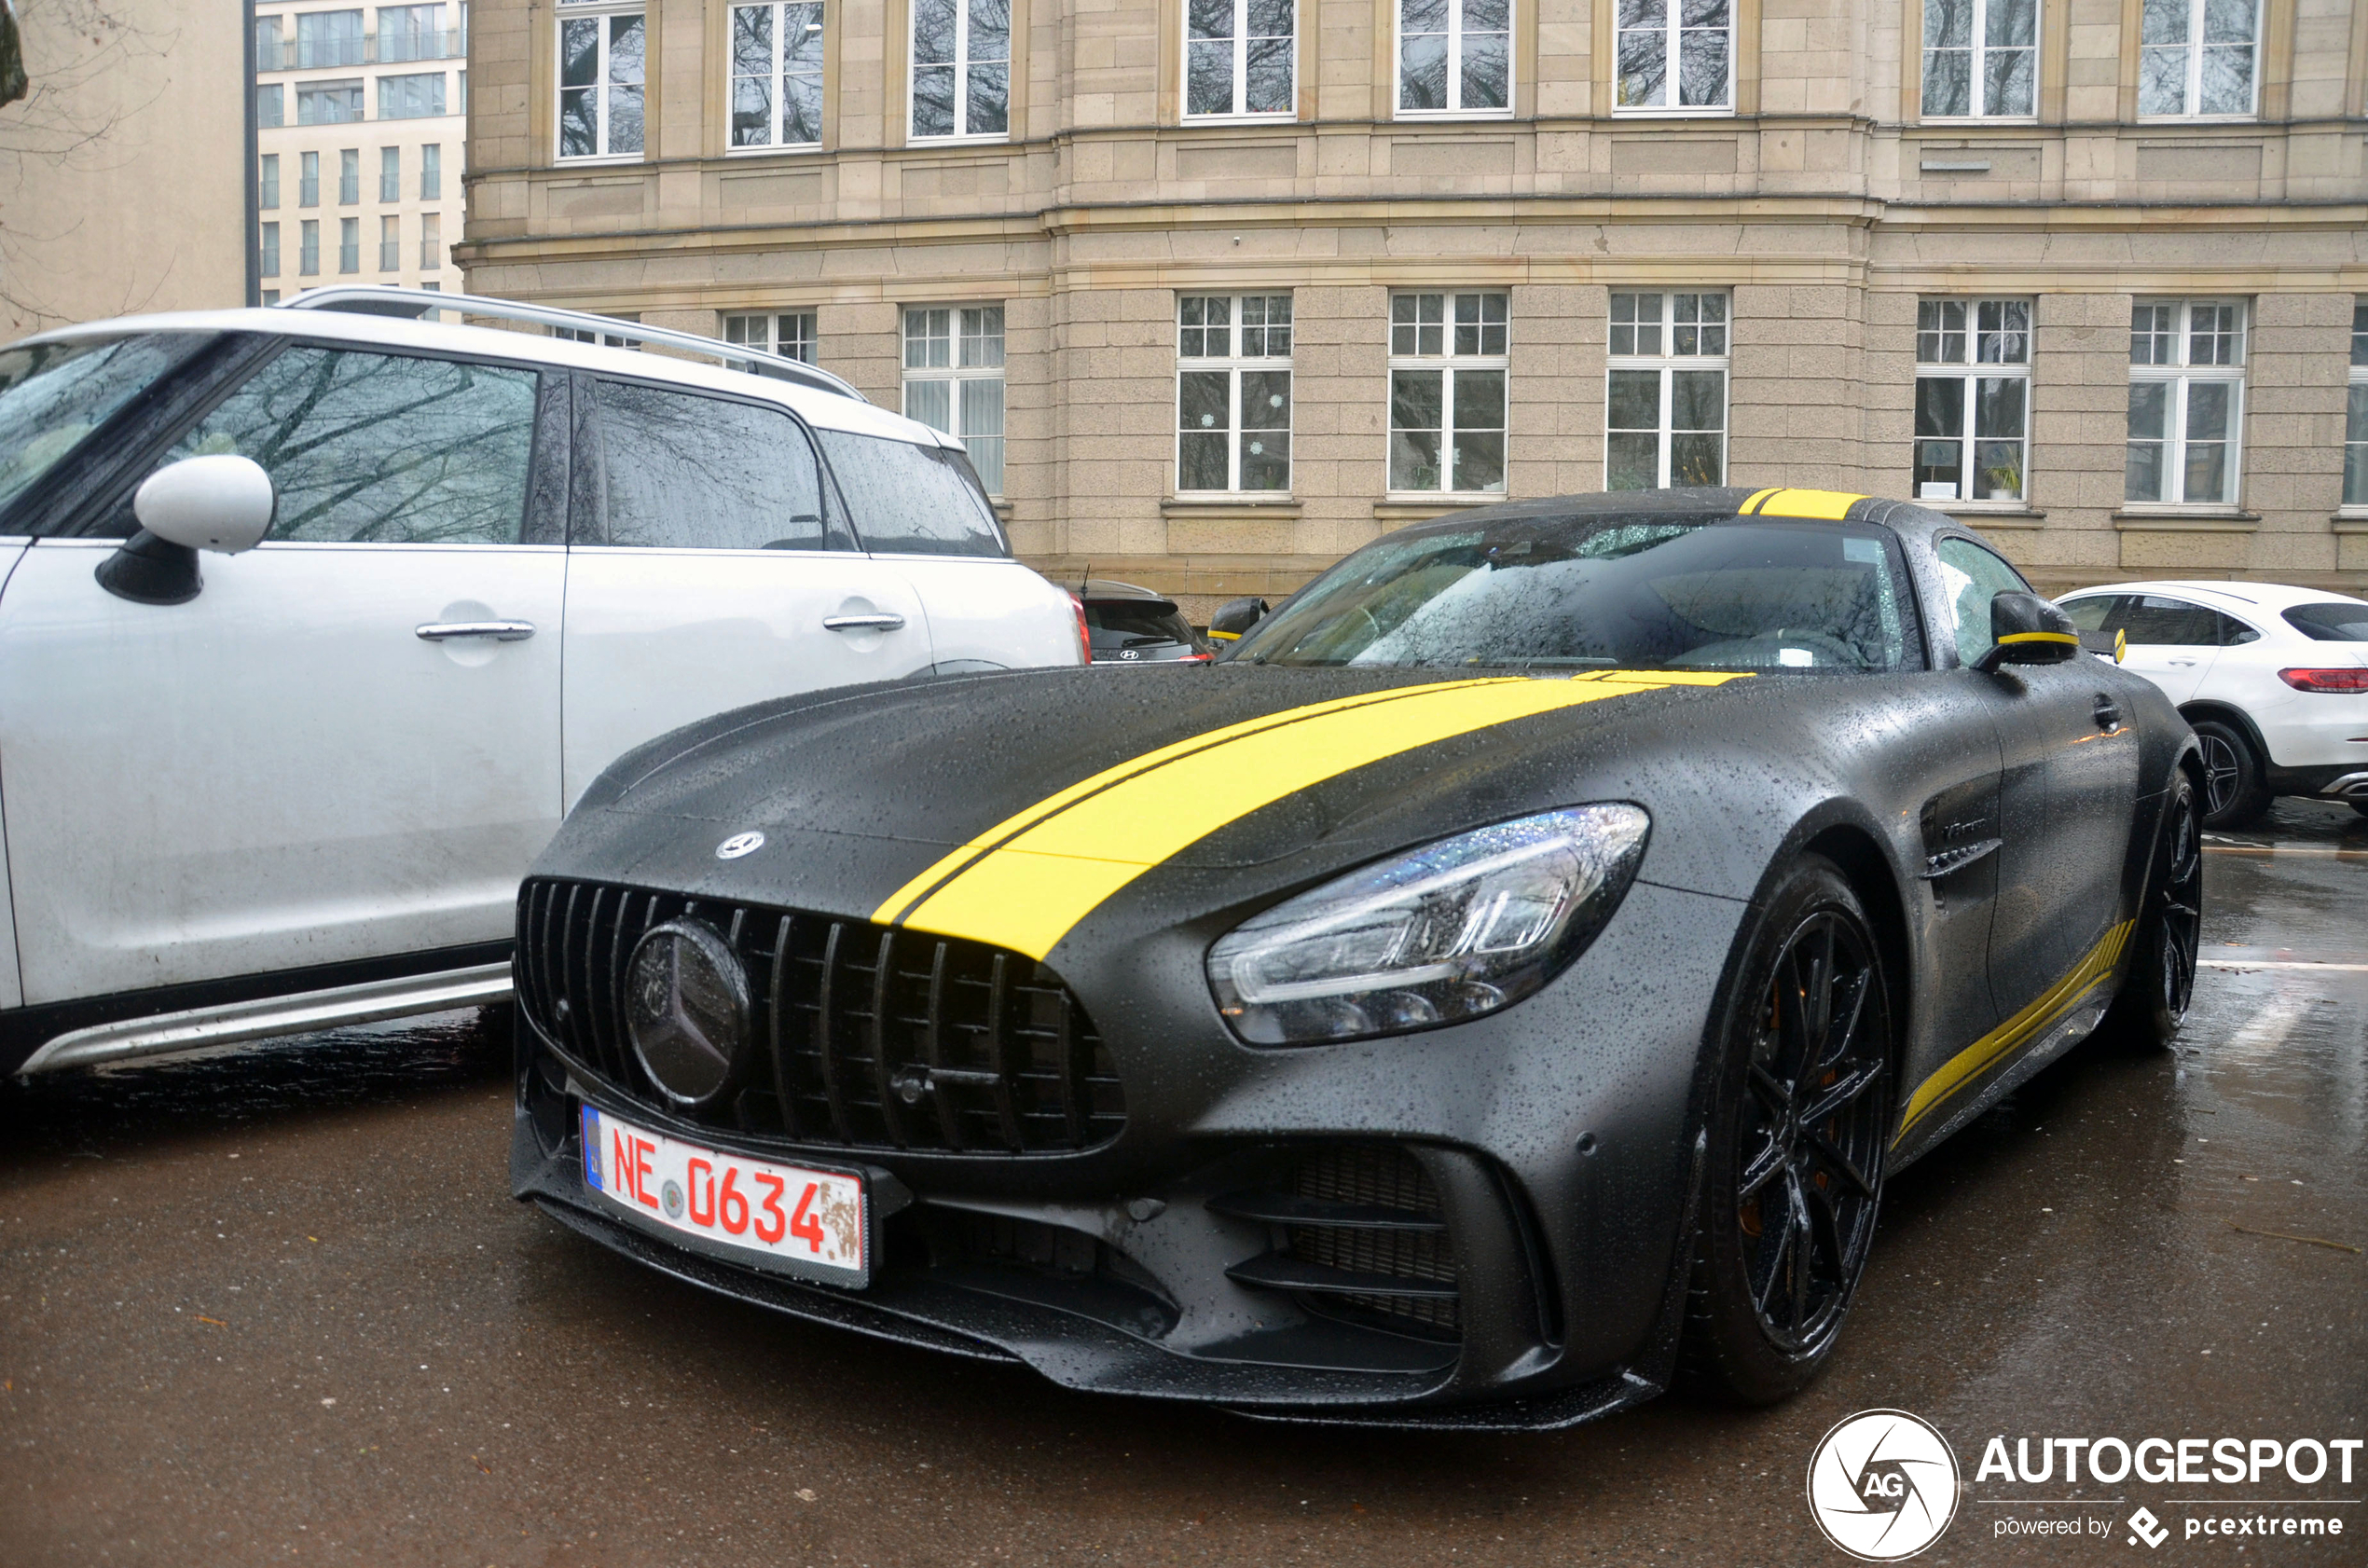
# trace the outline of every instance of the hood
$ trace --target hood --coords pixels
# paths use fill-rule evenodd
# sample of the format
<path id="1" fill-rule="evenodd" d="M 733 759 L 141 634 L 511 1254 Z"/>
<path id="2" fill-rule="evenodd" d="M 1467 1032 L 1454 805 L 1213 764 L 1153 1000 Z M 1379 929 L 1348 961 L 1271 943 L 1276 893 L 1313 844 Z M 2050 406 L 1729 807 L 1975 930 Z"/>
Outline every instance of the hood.
<path id="1" fill-rule="evenodd" d="M 1042 957 L 1082 915 L 1149 872 L 1206 885 L 1212 873 L 1266 871 L 1217 882 L 1265 886 L 1514 815 L 1582 801 L 1664 795 L 1673 754 L 1699 764 L 1722 737 L 1792 727 L 1786 694 L 1803 683 L 1723 674 L 1608 671 L 1549 677 L 1217 666 L 1126 672 L 1034 671 L 846 690 L 737 710 L 678 732 L 620 759 L 587 793 L 544 862 L 548 868 L 748 898 L 985 940 Z M 761 832 L 763 847 L 723 862 L 723 840 Z"/>

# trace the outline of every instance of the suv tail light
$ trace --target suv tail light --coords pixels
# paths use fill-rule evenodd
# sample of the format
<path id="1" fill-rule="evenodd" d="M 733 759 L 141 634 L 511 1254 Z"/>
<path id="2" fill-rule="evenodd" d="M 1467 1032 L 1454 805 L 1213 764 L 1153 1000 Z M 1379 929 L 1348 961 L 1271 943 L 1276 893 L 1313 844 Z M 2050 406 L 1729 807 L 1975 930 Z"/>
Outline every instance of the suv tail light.
<path id="1" fill-rule="evenodd" d="M 2326 694 L 2368 694 L 2368 667 L 2332 668 L 2285 668 L 2279 671 L 2280 679 L 2298 691 Z"/>
<path id="2" fill-rule="evenodd" d="M 1090 666 L 1094 662 L 1091 634 L 1084 605 L 1081 598 L 1072 592 L 1070 596 L 1080 641 L 1081 664 Z"/>

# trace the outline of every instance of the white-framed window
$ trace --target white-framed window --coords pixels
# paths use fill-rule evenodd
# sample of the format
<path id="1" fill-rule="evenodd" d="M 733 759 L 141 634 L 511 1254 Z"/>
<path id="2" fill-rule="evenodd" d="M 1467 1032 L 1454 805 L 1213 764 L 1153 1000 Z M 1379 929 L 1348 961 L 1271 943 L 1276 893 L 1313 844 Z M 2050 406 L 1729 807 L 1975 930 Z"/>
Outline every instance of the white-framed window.
<path id="1" fill-rule="evenodd" d="M 640 156 L 644 148 L 645 21 L 641 8 L 604 9 L 568 4 L 559 20 L 558 156 L 563 159 Z"/>
<path id="2" fill-rule="evenodd" d="M 379 76 L 379 117 L 382 120 L 441 117 L 446 114 L 447 74 L 441 71 Z"/>
<path id="3" fill-rule="evenodd" d="M 2018 117 L 2035 115 L 2037 71 L 2036 35 L 2040 0 L 1923 0 L 1923 56 L 1921 110 L 1922 117 Z"/>
<path id="4" fill-rule="evenodd" d="M 430 213 L 421 215 L 420 267 L 422 271 L 436 271 L 442 268 L 445 259 L 441 235 L 441 213 Z"/>
<path id="5" fill-rule="evenodd" d="M 911 135 L 915 140 L 973 137 L 1001 137 L 1008 134 L 1008 92 L 1011 68 L 1009 0 L 914 0 L 912 19 L 911 61 Z"/>
<path id="6" fill-rule="evenodd" d="M 818 311 L 804 310 L 763 313 L 729 314 L 723 318 L 723 338 L 728 343 L 746 345 L 811 364 L 818 363 Z"/>
<path id="7" fill-rule="evenodd" d="M 1397 105 L 1400 117 L 1436 115 L 1459 117 L 1510 115 L 1510 42 L 1511 0 L 1397 0 L 1398 60 Z"/>
<path id="8" fill-rule="evenodd" d="M 401 266 L 401 250 L 398 214 L 381 214 L 379 243 L 379 268 L 382 271 L 398 271 Z"/>
<path id="9" fill-rule="evenodd" d="M 1616 111 L 1671 113 L 1731 113 L 1732 0 L 1617 0 Z"/>
<path id="10" fill-rule="evenodd" d="M 380 152 L 380 165 L 379 182 L 379 200 L 387 203 L 399 201 L 401 198 L 401 149 L 397 147 L 381 147 Z"/>
<path id="11" fill-rule="evenodd" d="M 906 416 L 963 440 L 981 481 L 991 496 L 1003 493 L 1005 446 L 1005 309 L 999 305 L 908 307 L 903 313 L 903 411 Z"/>
<path id="12" fill-rule="evenodd" d="M 420 146 L 420 169 L 419 186 L 419 196 L 421 200 L 439 200 L 441 196 L 441 147 L 439 144 L 427 144 Z"/>
<path id="13" fill-rule="evenodd" d="M 2350 365 L 2347 391 L 2344 479 L 2342 500 L 2343 506 L 2368 508 L 2368 299 L 2356 299 L 2350 343 Z"/>
<path id="14" fill-rule="evenodd" d="M 338 193 L 338 205 L 357 205 L 361 199 L 360 149 L 340 149 L 339 156 Z"/>
<path id="15" fill-rule="evenodd" d="M 255 88 L 258 128 L 281 128 L 284 123 L 284 97 L 282 85 L 274 83 Z"/>
<path id="16" fill-rule="evenodd" d="M 281 267 L 280 241 L 280 226 L 276 221 L 260 225 L 260 255 L 259 269 L 261 277 L 273 278 L 279 277 Z"/>
<path id="17" fill-rule="evenodd" d="M 1292 416 L 1292 297 L 1287 294 L 1237 296 L 1186 295 L 1179 297 L 1177 492 L 1181 493 L 1287 492 L 1290 489 L 1290 441 Z"/>
<path id="18" fill-rule="evenodd" d="M 2128 502 L 2199 505 L 2233 505 L 2238 493 L 2247 307 L 2242 300 L 2139 300 L 2133 305 L 2125 494 Z"/>
<path id="19" fill-rule="evenodd" d="M 2026 499 L 2032 305 L 2028 299 L 1926 299 L 1919 305 L 1912 485 L 1915 498 L 1946 504 L 1968 502 L 2012 502 Z"/>
<path id="20" fill-rule="evenodd" d="M 821 143 L 822 74 L 825 35 L 825 7 L 818 0 L 790 0 L 786 3 L 734 6 L 731 10 L 731 145 L 735 148 L 818 147 Z"/>
<path id="21" fill-rule="evenodd" d="M 307 152 L 299 154 L 299 182 L 298 205 L 304 207 L 316 207 L 320 205 L 320 159 L 318 152 Z"/>
<path id="22" fill-rule="evenodd" d="M 2249 117 L 2256 113 L 2258 79 L 2257 45 L 2261 29 L 2262 0 L 2141 0 L 2139 112 L 2143 117 Z"/>
<path id="23" fill-rule="evenodd" d="M 305 219 L 300 222 L 298 270 L 300 276 L 317 276 L 320 270 L 320 225 L 317 219 Z"/>
<path id="24" fill-rule="evenodd" d="M 1399 293 L 1391 298 L 1389 490 L 1393 492 L 1502 493 L 1506 488 L 1508 343 L 1508 296 L 1502 292 Z"/>
<path id="25" fill-rule="evenodd" d="M 1615 490 L 1724 484 L 1728 352 L 1728 296 L 1724 292 L 1617 292 L 1610 296 L 1605 464 L 1605 488 Z"/>
<path id="26" fill-rule="evenodd" d="M 1297 110 L 1295 0 L 1186 0 L 1184 112 L 1187 117 L 1294 117 Z"/>
<path id="27" fill-rule="evenodd" d="M 280 206 L 280 175 L 281 162 L 279 154 L 262 154 L 259 160 L 258 205 L 261 210 L 274 210 Z"/>
<path id="28" fill-rule="evenodd" d="M 361 228 L 359 217 L 346 217 L 339 220 L 339 273 L 352 274 L 360 271 Z"/>

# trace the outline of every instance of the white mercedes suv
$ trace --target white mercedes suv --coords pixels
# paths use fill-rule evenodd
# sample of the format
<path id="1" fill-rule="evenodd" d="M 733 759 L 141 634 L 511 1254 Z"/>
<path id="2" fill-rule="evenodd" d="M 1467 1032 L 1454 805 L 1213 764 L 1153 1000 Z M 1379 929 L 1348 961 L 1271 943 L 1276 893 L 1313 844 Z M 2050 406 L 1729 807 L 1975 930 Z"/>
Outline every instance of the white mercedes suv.
<path id="1" fill-rule="evenodd" d="M 2368 601 L 2317 589 L 2233 581 L 2157 581 L 2112 585 L 2068 594 L 2058 602 L 2083 632 L 2126 641 L 2125 665 L 2160 686 L 2194 726 L 2206 762 L 2205 822 L 2210 828 L 2239 827 L 2258 817 L 2276 795 L 2314 796 L 2346 801 L 2368 816 Z"/>
<path id="2" fill-rule="evenodd" d="M 959 445 L 808 365 L 690 335 L 461 296 L 355 287 L 313 291 L 303 306 L 130 318 L 43 334 L 0 351 L 0 1075 L 154 1056 L 244 1038 L 506 998 L 516 885 L 573 800 L 623 750 L 698 718 L 772 696 L 954 669 L 1085 663 L 1073 599 L 1018 562 Z M 430 323 L 429 308 L 513 319 L 537 331 Z"/>

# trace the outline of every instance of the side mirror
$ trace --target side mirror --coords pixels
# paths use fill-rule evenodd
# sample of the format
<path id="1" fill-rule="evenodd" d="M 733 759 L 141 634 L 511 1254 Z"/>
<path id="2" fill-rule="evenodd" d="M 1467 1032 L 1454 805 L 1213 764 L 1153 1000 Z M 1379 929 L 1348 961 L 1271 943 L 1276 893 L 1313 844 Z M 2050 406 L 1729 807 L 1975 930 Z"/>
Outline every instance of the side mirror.
<path id="1" fill-rule="evenodd" d="M 2009 589 L 1996 594 L 1990 602 L 1991 645 L 1976 662 L 1976 668 L 1992 672 L 2005 665 L 2037 665 L 2065 663 L 2080 653 L 2081 640 L 2077 627 L 2058 607 L 2035 594 Z"/>
<path id="2" fill-rule="evenodd" d="M 1216 640 L 1228 643 L 1235 641 L 1251 629 L 1269 612 L 1268 602 L 1261 598 L 1246 597 L 1231 600 L 1220 606 L 1211 616 L 1208 627 L 1209 636 Z"/>
<path id="3" fill-rule="evenodd" d="M 141 529 L 97 568 L 97 581 L 111 594 L 136 602 L 171 606 L 194 598 L 203 586 L 195 552 L 240 553 L 254 548 L 269 530 L 277 500 L 269 476 L 254 460 L 235 455 L 209 455 L 182 460 L 152 474 L 136 490 L 132 505 Z"/>

